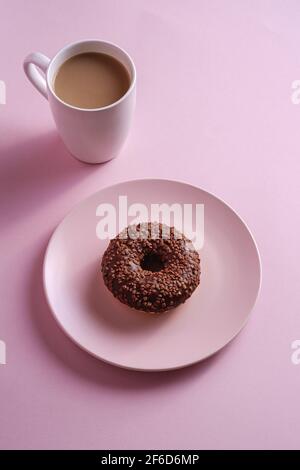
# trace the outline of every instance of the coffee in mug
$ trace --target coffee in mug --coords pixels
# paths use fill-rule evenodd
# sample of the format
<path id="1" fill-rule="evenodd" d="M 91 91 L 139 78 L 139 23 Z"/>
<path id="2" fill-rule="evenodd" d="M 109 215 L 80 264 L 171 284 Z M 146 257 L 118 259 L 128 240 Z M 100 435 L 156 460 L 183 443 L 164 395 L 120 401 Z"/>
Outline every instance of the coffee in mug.
<path id="1" fill-rule="evenodd" d="M 93 109 L 107 106 L 117 101 L 126 93 L 130 86 L 130 77 L 128 72 L 123 64 L 113 57 L 107 54 L 95 52 L 85 52 L 74 56 L 65 61 L 58 70 L 54 80 L 54 91 L 59 98 L 66 103 L 79 108 Z"/>
<path id="2" fill-rule="evenodd" d="M 24 70 L 29 80 L 40 93 L 48 100 L 57 129 L 70 153 L 81 161 L 89 163 L 103 163 L 117 156 L 124 144 L 131 126 L 135 106 L 136 88 L 136 72 L 134 63 L 128 53 L 115 44 L 106 41 L 93 39 L 75 42 L 64 47 L 51 59 L 39 52 L 30 53 L 24 60 Z"/>

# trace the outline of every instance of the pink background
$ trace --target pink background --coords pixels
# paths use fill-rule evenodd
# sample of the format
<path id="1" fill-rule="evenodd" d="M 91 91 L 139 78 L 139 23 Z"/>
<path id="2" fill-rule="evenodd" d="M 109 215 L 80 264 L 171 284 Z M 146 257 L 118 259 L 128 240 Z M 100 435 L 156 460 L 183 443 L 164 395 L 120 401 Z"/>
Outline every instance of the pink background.
<path id="1" fill-rule="evenodd" d="M 201 448 L 300 448 L 300 412 L 299 399 L 300 367 L 291 363 L 291 341 L 300 338 L 299 189 L 300 107 L 291 103 L 291 81 L 300 78 L 300 9 L 298 0 L 247 1 L 101 0 L 62 0 L 42 1 L 0 0 L 0 78 L 7 84 L 7 105 L 0 105 L 1 275 L 0 337 L 7 343 L 7 365 L 0 368 L 0 448 L 122 448 Z M 246 329 L 222 352 L 206 362 L 177 372 L 152 374 L 129 372 L 106 365 L 84 353 L 65 337 L 52 318 L 44 298 L 41 275 L 44 252 L 53 229 L 74 204 L 103 186 L 127 179 L 144 176 L 176 178 L 198 185 L 219 195 L 238 211 L 251 228 L 260 248 L 263 266 L 263 286 L 260 298 Z M 126 147 L 120 157 L 102 166 L 87 166 L 70 157 L 57 136 L 47 103 L 25 79 L 21 63 L 28 52 L 39 50 L 50 56 L 68 42 L 89 37 L 103 38 L 116 42 L 129 51 L 136 63 L 138 74 L 138 97 L 134 126 Z"/>

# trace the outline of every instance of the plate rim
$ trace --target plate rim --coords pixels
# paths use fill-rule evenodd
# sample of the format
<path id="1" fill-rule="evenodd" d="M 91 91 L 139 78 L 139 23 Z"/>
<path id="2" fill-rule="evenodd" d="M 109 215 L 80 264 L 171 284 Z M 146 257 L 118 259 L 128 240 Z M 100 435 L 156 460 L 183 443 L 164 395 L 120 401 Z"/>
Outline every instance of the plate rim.
<path id="1" fill-rule="evenodd" d="M 251 314 L 256 305 L 261 292 L 262 282 L 262 263 L 260 254 L 257 243 L 249 227 L 242 217 L 222 198 L 216 195 L 212 192 L 195 185 L 182 180 L 165 178 L 145 177 L 126 180 L 122 180 L 111 185 L 107 185 L 85 197 L 75 204 L 58 223 L 50 236 L 44 256 L 42 270 L 42 275 L 43 287 L 47 304 L 53 317 L 58 325 L 67 337 L 81 349 L 93 357 L 106 363 L 123 369 L 142 372 L 161 372 L 177 370 L 192 366 L 210 358 L 219 352 L 235 339 L 245 327 L 249 320 Z M 101 357 L 88 349 L 77 341 L 65 328 L 60 321 L 53 308 L 47 291 L 46 276 L 46 266 L 51 246 L 62 223 L 75 212 L 78 207 L 100 192 L 125 184 L 136 182 L 142 182 L 145 181 L 161 181 L 171 183 L 177 183 L 188 186 L 194 189 L 199 190 L 219 201 L 234 213 L 247 230 L 254 246 L 258 262 L 259 285 L 253 302 L 246 317 L 237 331 L 231 336 L 227 342 L 214 351 L 199 359 L 187 363 L 172 367 L 158 368 L 140 368 L 118 363 L 105 358 Z"/>

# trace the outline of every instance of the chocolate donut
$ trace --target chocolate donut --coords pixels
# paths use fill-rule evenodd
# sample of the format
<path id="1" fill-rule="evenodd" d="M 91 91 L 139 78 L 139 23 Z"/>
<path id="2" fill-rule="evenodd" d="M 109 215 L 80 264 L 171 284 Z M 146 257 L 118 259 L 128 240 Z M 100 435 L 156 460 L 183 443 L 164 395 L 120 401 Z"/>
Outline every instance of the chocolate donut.
<path id="1" fill-rule="evenodd" d="M 190 297 L 200 282 L 200 260 L 198 252 L 194 248 L 192 242 L 174 228 L 164 224 L 148 222 L 129 226 L 125 229 L 115 238 L 111 240 L 103 256 L 101 267 L 105 285 L 119 301 L 135 309 L 153 313 L 160 313 L 176 307 Z"/>

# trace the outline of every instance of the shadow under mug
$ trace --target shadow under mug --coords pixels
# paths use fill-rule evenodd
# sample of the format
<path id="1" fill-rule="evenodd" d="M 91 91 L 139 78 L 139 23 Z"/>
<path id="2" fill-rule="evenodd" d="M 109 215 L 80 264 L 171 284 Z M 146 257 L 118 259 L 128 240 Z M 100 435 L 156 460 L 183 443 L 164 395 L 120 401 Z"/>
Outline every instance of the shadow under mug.
<path id="1" fill-rule="evenodd" d="M 136 87 L 136 73 L 135 66 L 131 58 L 124 50 L 110 42 L 98 40 L 86 40 L 70 44 L 62 49 L 51 59 L 38 52 L 29 54 L 24 61 L 24 71 L 30 81 L 35 87 L 48 100 L 59 133 L 67 148 L 73 156 L 86 163 L 103 163 L 117 156 L 121 149 L 129 132 L 135 107 Z M 94 109 L 85 109 L 70 105 L 64 102 L 55 94 L 53 85 L 56 74 L 60 66 L 72 56 L 87 52 L 95 52 L 108 54 L 116 59 L 126 67 L 130 77 L 130 86 L 126 93 L 117 101 L 105 107 Z"/>

